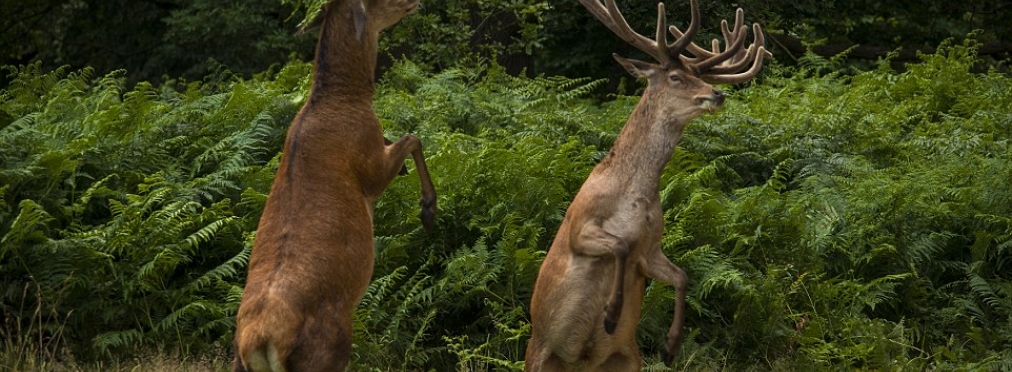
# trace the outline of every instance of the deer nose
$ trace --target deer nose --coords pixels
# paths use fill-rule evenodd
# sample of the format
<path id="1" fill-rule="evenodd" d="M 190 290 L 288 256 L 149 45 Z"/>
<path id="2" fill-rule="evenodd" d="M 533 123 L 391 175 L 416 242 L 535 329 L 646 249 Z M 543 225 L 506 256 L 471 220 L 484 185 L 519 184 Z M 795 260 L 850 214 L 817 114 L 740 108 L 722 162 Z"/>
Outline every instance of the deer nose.
<path id="1" fill-rule="evenodd" d="M 713 92 L 714 100 L 717 104 L 723 104 L 724 101 L 726 96 L 721 90 L 716 90 L 716 88 Z"/>

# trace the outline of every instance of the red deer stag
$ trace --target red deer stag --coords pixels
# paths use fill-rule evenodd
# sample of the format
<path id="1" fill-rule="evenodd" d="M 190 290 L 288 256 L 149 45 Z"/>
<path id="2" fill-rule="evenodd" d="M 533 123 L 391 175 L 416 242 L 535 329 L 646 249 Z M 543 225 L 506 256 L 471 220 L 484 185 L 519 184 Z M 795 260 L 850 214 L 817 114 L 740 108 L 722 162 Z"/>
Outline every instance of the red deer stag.
<path id="1" fill-rule="evenodd" d="M 628 43 L 654 58 L 657 64 L 613 56 L 634 77 L 647 79 L 648 86 L 607 156 L 592 171 L 571 204 L 540 270 L 531 301 L 532 334 L 526 352 L 526 371 L 639 371 L 642 363 L 635 337 L 647 277 L 674 285 L 677 293 L 673 320 L 664 345 L 664 359 L 669 364 L 681 345 L 687 276 L 663 254 L 660 244 L 663 231 L 662 213 L 659 198 L 659 179 L 688 122 L 707 112 L 714 112 L 724 103 L 724 94 L 709 85 L 717 83 L 740 83 L 750 80 L 760 71 L 764 58 L 771 56 L 764 48 L 764 39 L 759 25 L 754 26 L 754 43 L 743 49 L 747 31 L 740 8 L 733 29 L 722 23 L 726 48 L 721 52 L 718 40 L 713 41 L 712 51 L 699 47 L 691 41 L 700 26 L 697 0 L 691 0 L 691 23 L 684 33 L 675 27 L 667 28 L 663 3 L 658 4 L 658 21 L 656 39 L 652 40 L 632 30 L 612 0 L 579 0 L 597 19 Z M 669 45 L 666 32 L 674 34 L 676 40 Z M 681 55 L 685 49 L 693 56 Z"/>
<path id="2" fill-rule="evenodd" d="M 421 221 L 428 230 L 432 228 L 436 206 L 436 195 L 424 162 L 420 141 L 409 134 L 392 144 L 386 141 L 372 106 L 379 32 L 416 10 L 419 0 L 332 0 L 321 9 L 322 24 L 316 49 L 312 86 L 306 102 L 289 127 L 281 161 L 262 215 L 250 259 L 248 277 L 236 320 L 234 371 L 259 372 L 344 371 L 350 359 L 352 336 L 352 313 L 371 280 L 374 255 L 372 218 L 374 203 L 394 177 L 401 172 L 407 154 L 412 155 L 422 184 Z"/>

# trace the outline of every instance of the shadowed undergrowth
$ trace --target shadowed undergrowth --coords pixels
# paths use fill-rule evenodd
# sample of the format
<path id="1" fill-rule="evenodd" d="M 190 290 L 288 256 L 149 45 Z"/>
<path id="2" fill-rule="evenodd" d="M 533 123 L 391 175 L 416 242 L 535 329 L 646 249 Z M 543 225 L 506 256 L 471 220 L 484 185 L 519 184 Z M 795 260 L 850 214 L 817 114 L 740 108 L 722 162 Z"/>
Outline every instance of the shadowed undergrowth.
<path id="1" fill-rule="evenodd" d="M 839 61 L 806 56 L 800 69 L 769 68 L 757 84 L 737 88 L 721 114 L 703 117 L 691 124 L 664 174 L 660 188 L 667 221 L 663 249 L 691 278 L 686 344 L 673 367 L 678 370 L 1012 370 L 1012 193 L 1012 150 L 1012 80 L 999 73 L 973 73 L 975 43 L 949 45 L 899 74 L 882 62 L 880 69 L 847 76 L 831 73 Z M 0 361 L 12 370 L 113 368 L 132 369 L 181 360 L 194 361 L 192 371 L 224 368 L 253 234 L 276 167 L 286 127 L 303 101 L 311 65 L 294 61 L 245 81 L 223 72 L 200 81 L 124 87 L 122 73 L 94 76 L 88 71 L 40 71 L 36 65 L 8 68 L 12 82 L 0 91 L 0 303 L 4 323 Z M 422 139 L 440 199 L 436 233 L 424 234 L 418 219 L 416 175 L 396 179 L 378 203 L 375 216 L 377 257 L 375 278 L 356 315 L 355 370 L 520 371 L 529 328 L 527 305 L 538 268 L 571 199 L 594 164 L 603 157 L 638 98 L 621 96 L 602 104 L 585 98 L 601 81 L 555 77 L 517 78 L 486 64 L 431 73 L 407 61 L 398 63 L 380 82 L 375 106 L 390 139 L 409 131 Z M 668 370 L 656 358 L 671 318 L 672 288 L 649 284 L 638 339 L 650 371 Z M 172 350 L 141 359 L 139 350 Z"/>

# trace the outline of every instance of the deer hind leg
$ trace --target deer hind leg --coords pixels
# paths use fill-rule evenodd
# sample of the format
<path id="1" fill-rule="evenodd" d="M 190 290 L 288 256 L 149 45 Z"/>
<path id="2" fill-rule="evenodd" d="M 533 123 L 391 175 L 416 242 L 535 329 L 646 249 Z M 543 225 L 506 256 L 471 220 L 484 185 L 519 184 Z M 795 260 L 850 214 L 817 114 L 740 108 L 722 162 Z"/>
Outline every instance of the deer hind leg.
<path id="1" fill-rule="evenodd" d="M 416 137 L 411 135 L 405 135 L 396 142 L 386 146 L 386 166 L 391 179 L 392 177 L 403 169 L 405 160 L 408 154 L 412 155 L 420 179 L 422 196 L 420 204 L 421 208 L 421 220 L 425 229 L 431 231 L 434 226 L 434 219 L 436 211 L 436 194 L 425 161 L 420 140 Z"/>
<path id="2" fill-rule="evenodd" d="M 580 253 L 591 256 L 605 256 L 610 255 L 614 257 L 616 266 L 613 286 L 605 309 L 604 326 L 607 333 L 612 334 L 620 317 L 624 300 L 624 283 L 626 262 L 629 254 L 629 244 L 623 239 L 607 232 L 599 225 L 592 223 L 585 225 L 577 237 L 576 243 L 572 246 Z"/>
<path id="3" fill-rule="evenodd" d="M 666 364 L 670 364 L 679 351 L 683 336 L 682 332 L 684 321 L 685 298 L 688 284 L 688 278 L 682 269 L 675 265 L 665 256 L 658 246 L 653 253 L 640 262 L 640 267 L 645 276 L 649 277 L 662 282 L 672 284 L 676 290 L 676 299 L 673 320 L 667 335 L 663 355 L 663 359 Z"/>
<path id="4" fill-rule="evenodd" d="M 241 359 L 239 350 L 237 345 L 238 343 L 236 339 L 233 344 L 233 348 L 235 356 L 234 356 L 232 364 L 232 371 L 235 372 L 247 372 L 247 371 Z"/>

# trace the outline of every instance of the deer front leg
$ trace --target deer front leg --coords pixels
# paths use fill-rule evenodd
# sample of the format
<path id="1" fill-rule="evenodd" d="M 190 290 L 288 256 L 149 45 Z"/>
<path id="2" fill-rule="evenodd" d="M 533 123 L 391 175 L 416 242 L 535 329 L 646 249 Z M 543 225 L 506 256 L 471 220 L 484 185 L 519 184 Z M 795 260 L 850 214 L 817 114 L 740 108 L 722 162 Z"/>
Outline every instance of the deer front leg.
<path id="1" fill-rule="evenodd" d="M 682 330 L 684 323 L 684 317 L 685 299 L 688 281 L 687 277 L 683 270 L 675 265 L 665 256 L 658 247 L 652 250 L 653 253 L 645 257 L 640 263 L 641 272 L 646 276 L 662 282 L 672 284 L 676 290 L 676 298 L 673 321 L 667 335 L 664 350 L 662 357 L 666 364 L 670 364 L 679 350 L 683 337 Z"/>
<path id="2" fill-rule="evenodd" d="M 420 218 L 424 226 L 427 231 L 432 231 L 434 227 L 434 218 L 436 211 L 436 194 L 425 161 L 420 140 L 416 137 L 412 135 L 405 135 L 396 142 L 385 147 L 388 173 L 392 177 L 404 167 L 404 161 L 409 153 L 412 155 L 420 179 L 422 196 L 420 204 L 421 208 Z"/>
<path id="3" fill-rule="evenodd" d="M 402 165 L 401 168 L 398 172 L 397 174 L 400 175 L 405 175 L 409 174 L 409 172 L 405 164 L 402 161 Z M 384 137 L 384 144 L 388 146 L 389 145 L 393 144 L 394 143 L 390 140 Z"/>
<path id="4" fill-rule="evenodd" d="M 604 326 L 607 333 L 612 334 L 620 317 L 624 300 L 624 288 L 625 266 L 629 252 L 629 244 L 623 239 L 604 230 L 601 225 L 594 223 L 588 223 L 582 228 L 573 245 L 574 250 L 579 253 L 590 256 L 606 256 L 610 255 L 614 257 L 616 267 L 613 287 L 605 308 Z"/>

